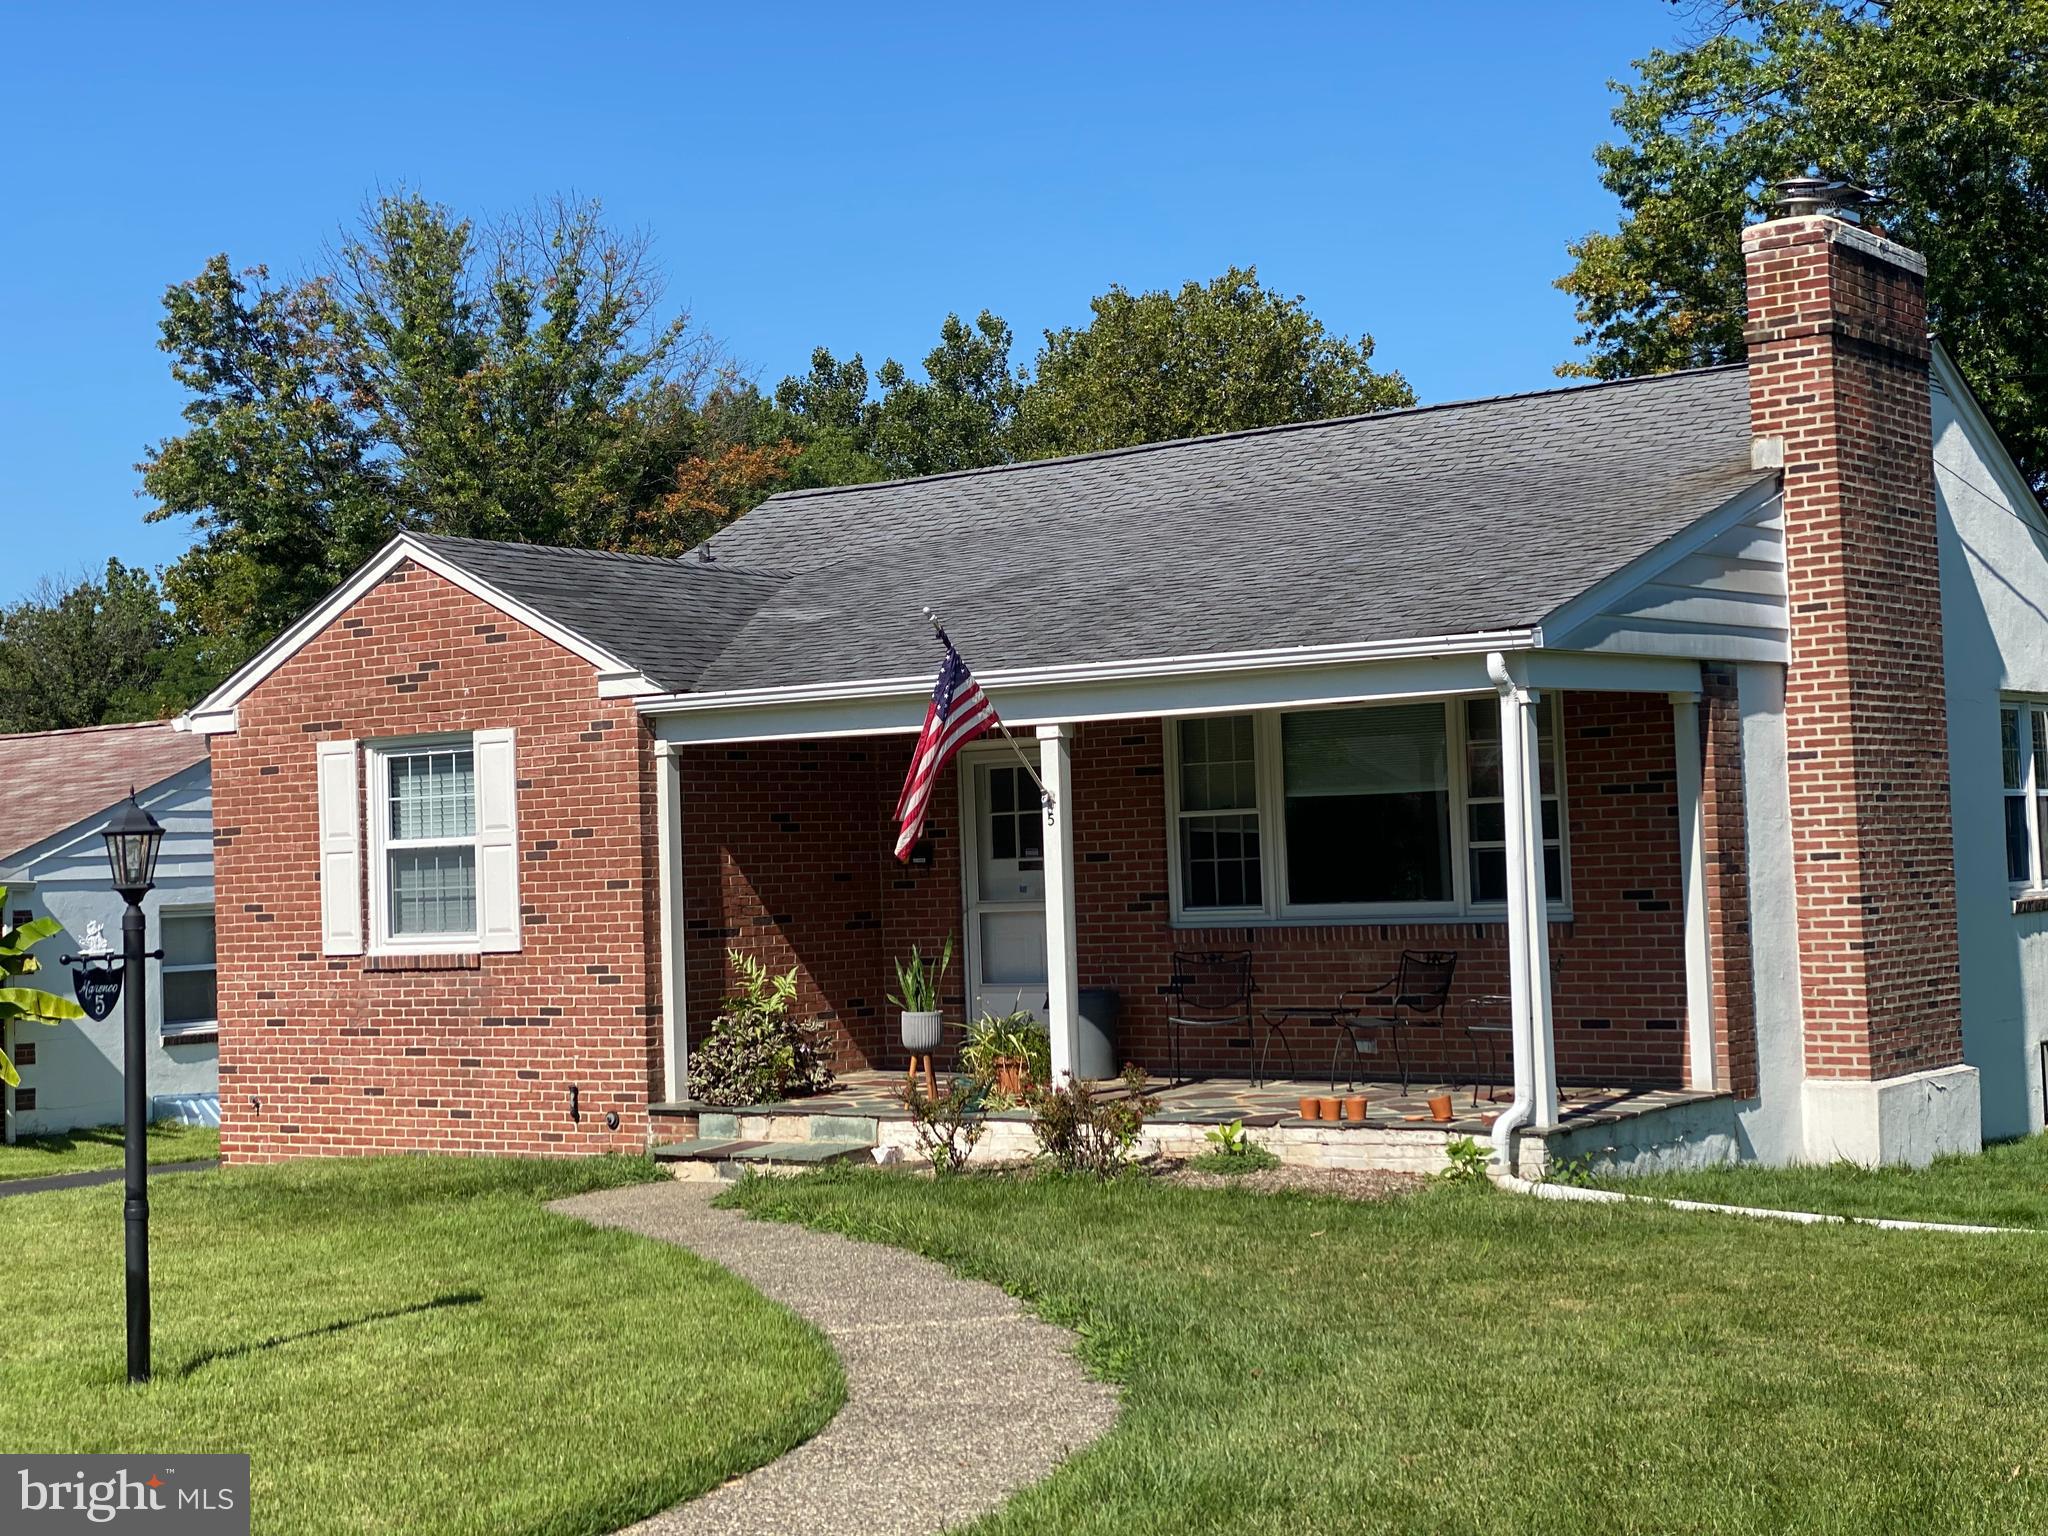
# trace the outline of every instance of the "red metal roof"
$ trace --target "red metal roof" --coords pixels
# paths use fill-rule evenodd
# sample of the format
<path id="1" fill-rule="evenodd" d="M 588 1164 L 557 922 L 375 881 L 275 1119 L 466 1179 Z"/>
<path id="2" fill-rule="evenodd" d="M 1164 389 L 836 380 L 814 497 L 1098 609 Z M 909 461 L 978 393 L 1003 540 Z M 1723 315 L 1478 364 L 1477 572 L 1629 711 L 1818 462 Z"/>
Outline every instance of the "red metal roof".
<path id="1" fill-rule="evenodd" d="M 112 806 L 132 789 L 144 790 L 208 757 L 205 737 L 174 730 L 168 722 L 146 722 L 26 734 L 0 734 L 0 867 L 20 851 Z"/>

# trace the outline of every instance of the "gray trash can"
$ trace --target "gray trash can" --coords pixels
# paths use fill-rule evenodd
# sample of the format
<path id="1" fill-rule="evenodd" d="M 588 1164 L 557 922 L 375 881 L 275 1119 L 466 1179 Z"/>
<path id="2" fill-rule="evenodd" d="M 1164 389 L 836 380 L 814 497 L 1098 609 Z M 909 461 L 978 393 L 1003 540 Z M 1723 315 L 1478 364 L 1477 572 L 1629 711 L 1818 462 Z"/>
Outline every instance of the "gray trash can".
<path id="1" fill-rule="evenodd" d="M 1104 1079 L 1118 1076 L 1123 1066 L 1116 1028 L 1121 999 L 1113 988 L 1080 988 L 1076 1073 L 1082 1079 Z"/>

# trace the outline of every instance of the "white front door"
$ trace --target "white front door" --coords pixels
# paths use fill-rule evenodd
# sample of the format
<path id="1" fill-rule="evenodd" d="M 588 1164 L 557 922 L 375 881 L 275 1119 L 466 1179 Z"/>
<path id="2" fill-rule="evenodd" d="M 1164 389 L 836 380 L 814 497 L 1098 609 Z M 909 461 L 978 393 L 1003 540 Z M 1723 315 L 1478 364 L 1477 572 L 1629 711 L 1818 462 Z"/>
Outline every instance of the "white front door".
<path id="1" fill-rule="evenodd" d="M 1043 1019 L 1047 978 L 1042 810 L 1038 789 L 1014 752 L 1006 746 L 962 754 L 963 863 L 965 884 L 967 1001 L 970 1020 L 985 1012 L 1001 1015 L 1021 1009 Z"/>

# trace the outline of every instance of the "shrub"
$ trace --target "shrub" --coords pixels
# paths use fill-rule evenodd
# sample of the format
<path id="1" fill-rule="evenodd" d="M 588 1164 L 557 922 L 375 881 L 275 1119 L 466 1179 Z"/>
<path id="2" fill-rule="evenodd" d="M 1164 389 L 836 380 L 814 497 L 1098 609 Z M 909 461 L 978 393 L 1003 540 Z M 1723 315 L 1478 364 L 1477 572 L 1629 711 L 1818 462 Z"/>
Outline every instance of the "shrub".
<path id="1" fill-rule="evenodd" d="M 1061 1170 L 1110 1178 L 1126 1167 L 1146 1118 L 1158 1109 L 1159 1100 L 1146 1092 L 1147 1076 L 1139 1067 L 1127 1066 L 1123 1074 L 1124 1096 L 1112 1098 L 1098 1096 L 1091 1083 L 1071 1077 L 1059 1085 L 1035 1087 L 1025 1100 L 1032 1114 L 1032 1129 L 1043 1154 Z"/>
<path id="2" fill-rule="evenodd" d="M 945 1176 L 964 1166 L 986 1129 L 984 1083 L 971 1076 L 954 1076 L 945 1092 L 936 1096 L 927 1095 L 914 1079 L 902 1093 L 920 1152 L 930 1161 L 935 1175 Z"/>
<path id="3" fill-rule="evenodd" d="M 1490 1147 L 1481 1144 L 1469 1137 L 1459 1137 L 1450 1141 L 1445 1148 L 1448 1164 L 1439 1176 L 1449 1182 L 1480 1182 L 1484 1180 L 1487 1167 L 1492 1155 Z"/>
<path id="4" fill-rule="evenodd" d="M 690 1060 L 690 1089 L 694 1100 L 719 1107 L 739 1107 L 824 1091 L 833 1085 L 833 1074 L 827 1062 L 827 1032 L 814 1021 L 794 1016 L 796 970 L 775 975 L 756 957 L 732 949 L 727 956 L 740 981 Z"/>

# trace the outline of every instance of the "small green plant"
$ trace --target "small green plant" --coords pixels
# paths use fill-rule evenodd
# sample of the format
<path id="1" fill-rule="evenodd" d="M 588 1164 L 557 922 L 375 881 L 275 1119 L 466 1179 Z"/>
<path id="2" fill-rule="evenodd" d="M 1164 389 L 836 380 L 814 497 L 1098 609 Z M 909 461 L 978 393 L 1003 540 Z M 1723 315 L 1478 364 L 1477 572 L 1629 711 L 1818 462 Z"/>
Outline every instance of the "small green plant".
<path id="1" fill-rule="evenodd" d="M 949 934 L 939 957 L 934 961 L 925 959 L 915 944 L 908 962 L 899 959 L 895 963 L 897 989 L 888 999 L 905 1013 L 927 1013 L 940 1011 L 940 988 L 952 962 L 954 951 L 954 937 Z"/>
<path id="2" fill-rule="evenodd" d="M 84 1018 L 83 1009 L 72 999 L 32 987 L 10 985 L 13 978 L 41 971 L 40 961 L 28 950 L 61 931 L 61 924 L 47 916 L 10 928 L 4 918 L 6 887 L 0 885 L 0 1039 L 4 1039 L 6 1024 L 19 1020 L 51 1024 Z M 10 1086 L 19 1086 L 19 1074 L 4 1049 L 0 1047 L 0 1081 Z"/>
<path id="3" fill-rule="evenodd" d="M 1542 1176 L 1542 1181 L 1577 1187 L 1591 1187 L 1595 1184 L 1594 1159 L 1590 1153 L 1575 1157 L 1553 1157 L 1547 1163 Z"/>
<path id="4" fill-rule="evenodd" d="M 795 1016 L 796 969 L 776 975 L 757 957 L 729 949 L 727 957 L 738 982 L 707 1035 L 690 1057 L 690 1093 L 697 1102 L 723 1107 L 739 1107 L 824 1091 L 833 1085 L 827 1033 L 817 1022 Z"/>
<path id="5" fill-rule="evenodd" d="M 999 1063 L 1022 1061 L 1026 1084 L 1046 1084 L 1051 1078 L 1050 1034 L 1029 1011 L 1019 1010 L 1006 1015 L 984 1013 L 969 1026 L 960 1059 L 962 1068 L 990 1086 L 990 1098 L 996 1108 L 1008 1108 L 1023 1097 L 1002 1092 L 999 1087 Z"/>
<path id="6" fill-rule="evenodd" d="M 901 1093 L 920 1152 L 930 1161 L 935 1176 L 945 1177 L 963 1168 L 986 1130 L 985 1085 L 970 1075 L 955 1075 L 942 1094 L 928 1096 L 914 1079 Z"/>
<path id="7" fill-rule="evenodd" d="M 1216 1149 L 1189 1160 L 1189 1166 L 1204 1172 L 1237 1175 L 1279 1166 L 1280 1159 L 1268 1149 L 1252 1141 L 1245 1129 L 1242 1120 L 1238 1119 L 1213 1128 L 1205 1133 L 1205 1138 Z"/>
<path id="8" fill-rule="evenodd" d="M 1439 1176 L 1447 1182 L 1462 1183 L 1483 1181 L 1492 1155 L 1490 1148 L 1467 1136 L 1461 1136 L 1450 1141 L 1445 1148 L 1448 1164 Z"/>
<path id="9" fill-rule="evenodd" d="M 1032 1114 L 1032 1130 L 1044 1156 L 1063 1172 L 1092 1174 L 1106 1180 L 1125 1169 L 1146 1119 L 1158 1110 L 1159 1100 L 1147 1091 L 1149 1078 L 1141 1068 L 1127 1065 L 1122 1076 L 1123 1094 L 1117 1097 L 1100 1096 L 1089 1082 L 1069 1076 L 1061 1085 L 1035 1087 L 1026 1099 Z"/>
<path id="10" fill-rule="evenodd" d="M 1232 1157 L 1242 1156 L 1252 1144 L 1245 1129 L 1243 1121 L 1239 1118 L 1213 1128 L 1205 1133 L 1205 1139 L 1215 1146 L 1218 1155 Z"/>

